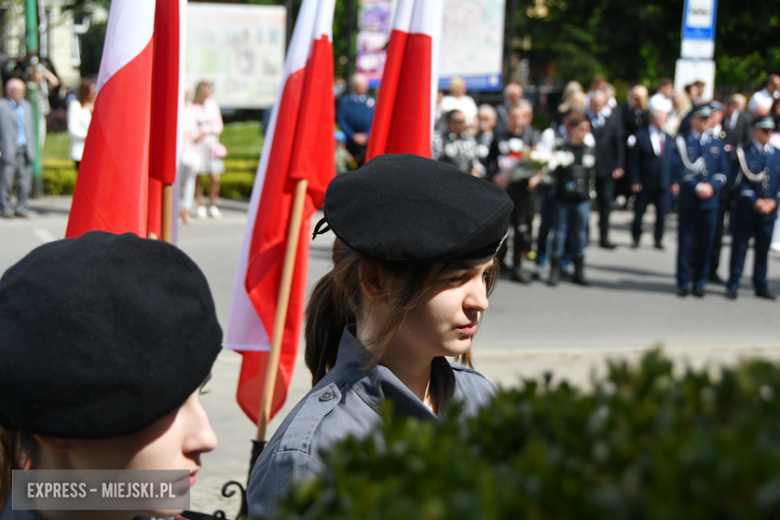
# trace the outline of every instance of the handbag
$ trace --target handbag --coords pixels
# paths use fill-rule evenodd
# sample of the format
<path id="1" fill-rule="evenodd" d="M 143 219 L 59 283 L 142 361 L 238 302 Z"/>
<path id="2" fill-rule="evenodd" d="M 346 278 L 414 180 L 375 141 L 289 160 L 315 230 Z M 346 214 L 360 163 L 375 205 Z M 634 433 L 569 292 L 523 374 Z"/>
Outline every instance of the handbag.
<path id="1" fill-rule="evenodd" d="M 221 159 L 225 158 L 228 154 L 227 149 L 222 143 L 216 143 L 212 149 L 212 154 L 213 158 L 217 159 Z"/>

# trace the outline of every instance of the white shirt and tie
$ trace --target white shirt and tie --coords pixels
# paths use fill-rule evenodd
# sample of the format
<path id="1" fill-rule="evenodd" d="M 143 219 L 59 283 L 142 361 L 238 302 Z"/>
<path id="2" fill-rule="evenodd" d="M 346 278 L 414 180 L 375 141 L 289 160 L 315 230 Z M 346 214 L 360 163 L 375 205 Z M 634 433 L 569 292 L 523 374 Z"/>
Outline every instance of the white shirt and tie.
<path id="1" fill-rule="evenodd" d="M 666 143 L 666 136 L 663 131 L 659 130 L 655 126 L 651 125 L 649 127 L 650 140 L 653 148 L 654 153 L 659 157 L 663 155 L 665 149 Z"/>

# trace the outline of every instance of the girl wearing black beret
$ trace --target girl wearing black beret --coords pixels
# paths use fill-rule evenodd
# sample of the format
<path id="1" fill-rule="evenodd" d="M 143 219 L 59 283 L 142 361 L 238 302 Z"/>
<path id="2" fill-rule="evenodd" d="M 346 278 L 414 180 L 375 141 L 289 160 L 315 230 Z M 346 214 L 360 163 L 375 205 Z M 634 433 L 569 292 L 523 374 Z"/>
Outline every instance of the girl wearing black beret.
<path id="1" fill-rule="evenodd" d="M 222 332 L 217 321 L 213 300 L 204 275 L 186 255 L 171 245 L 127 235 L 91 232 L 77 239 L 60 240 L 39 247 L 3 274 L 0 286 L 0 499 L 5 505 L 1 520 L 67 520 L 72 517 L 131 519 L 136 515 L 170 516 L 178 511 L 137 511 L 85 512 L 13 510 L 10 498 L 11 471 L 18 469 L 47 470 L 188 470 L 190 479 L 182 485 L 194 485 L 202 453 L 213 450 L 217 441 L 199 399 L 221 346 Z"/>
<path id="2" fill-rule="evenodd" d="M 250 517 L 273 517 L 277 501 L 291 485 L 312 478 L 322 467 L 320 451 L 349 436 L 366 436 L 381 420 L 379 409 L 386 399 L 392 400 L 395 413 L 425 420 L 440 417 L 452 402 L 461 402 L 467 414 L 473 414 L 490 400 L 496 390 L 490 382 L 472 369 L 471 346 L 499 273 L 495 256 L 507 233 L 507 220 L 513 205 L 504 190 L 443 163 L 409 155 L 383 155 L 372 160 L 357 172 L 337 177 L 328 187 L 324 207 L 325 217 L 315 229 L 315 236 L 329 229 L 337 235 L 333 248 L 333 269 L 315 285 L 306 310 L 306 363 L 312 375 L 313 389 L 284 420 L 253 468 L 249 485 Z M 447 362 L 446 357 L 458 359 L 458 364 Z"/>

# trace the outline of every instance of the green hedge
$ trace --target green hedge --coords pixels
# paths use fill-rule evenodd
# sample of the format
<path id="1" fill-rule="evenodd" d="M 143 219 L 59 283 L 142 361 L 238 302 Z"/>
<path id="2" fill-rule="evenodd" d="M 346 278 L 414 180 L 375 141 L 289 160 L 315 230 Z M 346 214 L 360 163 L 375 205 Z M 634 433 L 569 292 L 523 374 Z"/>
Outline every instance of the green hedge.
<path id="1" fill-rule="evenodd" d="M 391 418 L 388 412 L 378 438 L 345 441 L 323 457 L 327 468 L 321 478 L 290 492 L 278 519 L 405 519 L 575 519 L 690 520 L 779 518 L 780 506 L 780 368 L 767 362 L 751 361 L 712 375 L 708 372 L 691 370 L 675 379 L 671 363 L 657 352 L 647 355 L 638 368 L 612 363 L 606 380 L 596 385 L 594 392 L 582 393 L 564 383 L 556 387 L 527 381 L 522 389 L 504 391 L 478 417 L 465 421 L 453 413 L 437 424 Z"/>
<path id="2" fill-rule="evenodd" d="M 226 160 L 226 172 L 221 176 L 220 197 L 234 199 L 250 198 L 258 161 L 234 160 L 236 161 Z M 75 186 L 77 175 L 73 162 L 56 159 L 44 159 L 42 174 L 44 182 L 44 193 L 48 195 L 68 195 L 73 193 Z M 203 177 L 204 185 L 208 189 L 208 177 Z"/>

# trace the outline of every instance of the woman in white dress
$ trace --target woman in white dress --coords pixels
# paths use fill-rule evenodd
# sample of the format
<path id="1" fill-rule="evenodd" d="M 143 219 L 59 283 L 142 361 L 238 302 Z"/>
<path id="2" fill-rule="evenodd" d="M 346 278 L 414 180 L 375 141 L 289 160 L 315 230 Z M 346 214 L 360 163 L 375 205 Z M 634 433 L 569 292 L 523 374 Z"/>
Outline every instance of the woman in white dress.
<path id="1" fill-rule="evenodd" d="M 227 154 L 225 147 L 219 141 L 219 135 L 223 132 L 224 126 L 219 106 L 211 97 L 213 90 L 209 83 L 202 82 L 197 85 L 191 110 L 199 128 L 200 136 L 198 141 L 199 157 L 199 174 L 210 175 L 209 198 L 208 212 L 204 204 L 204 197 L 203 188 L 198 174 L 196 181 L 196 197 L 198 205 L 196 214 L 198 218 L 206 218 L 207 214 L 213 218 L 221 218 L 221 214 L 215 204 L 219 193 L 220 175 L 225 172 L 223 159 Z"/>
<path id="2" fill-rule="evenodd" d="M 75 162 L 76 168 L 78 171 L 83 154 L 85 142 L 90 124 L 96 95 L 96 85 L 90 79 L 83 79 L 79 88 L 79 92 L 78 99 L 71 102 L 68 107 L 67 117 L 68 129 L 71 139 L 69 158 Z"/>

